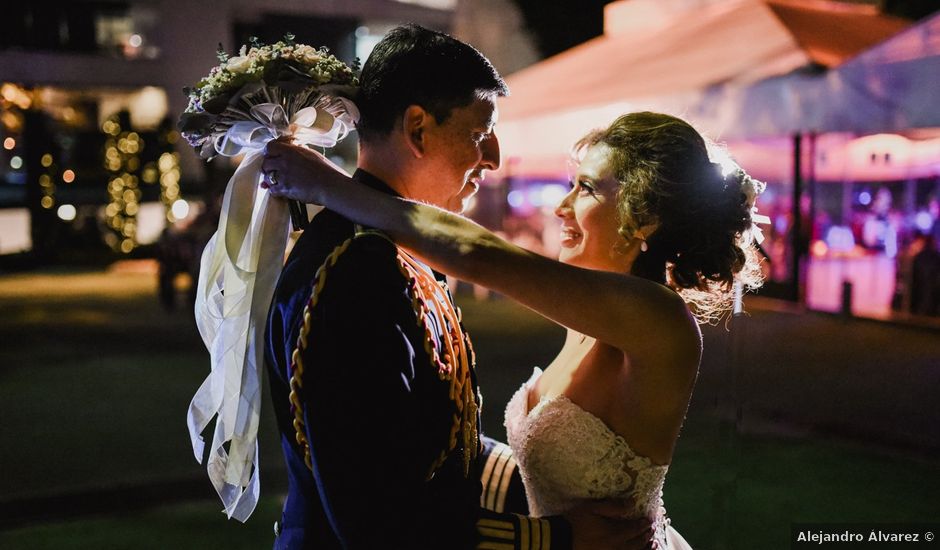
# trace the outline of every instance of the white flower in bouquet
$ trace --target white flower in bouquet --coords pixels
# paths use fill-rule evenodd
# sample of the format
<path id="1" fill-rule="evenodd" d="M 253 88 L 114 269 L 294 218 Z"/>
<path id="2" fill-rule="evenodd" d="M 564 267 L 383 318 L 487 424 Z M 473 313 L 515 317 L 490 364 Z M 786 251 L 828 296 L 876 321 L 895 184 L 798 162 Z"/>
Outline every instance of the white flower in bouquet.
<path id="1" fill-rule="evenodd" d="M 358 81 L 353 69 L 334 56 L 325 48 L 316 49 L 309 45 L 295 43 L 289 34 L 283 41 L 268 45 L 255 42 L 253 47 L 242 46 L 237 56 L 231 57 L 221 51 L 219 55 L 221 64 L 211 69 L 209 75 L 187 90 L 189 104 L 180 120 L 181 133 L 203 158 L 209 159 L 218 154 L 228 154 L 222 148 L 226 135 L 237 122 L 256 122 L 270 125 L 269 112 L 252 112 L 252 108 L 261 105 L 279 106 L 288 121 L 306 107 L 330 115 L 330 122 L 338 121 L 334 139 L 324 139 L 314 145 L 330 147 L 350 131 L 359 115 L 351 99 Z M 269 128 L 276 138 L 286 134 L 286 129 Z"/>

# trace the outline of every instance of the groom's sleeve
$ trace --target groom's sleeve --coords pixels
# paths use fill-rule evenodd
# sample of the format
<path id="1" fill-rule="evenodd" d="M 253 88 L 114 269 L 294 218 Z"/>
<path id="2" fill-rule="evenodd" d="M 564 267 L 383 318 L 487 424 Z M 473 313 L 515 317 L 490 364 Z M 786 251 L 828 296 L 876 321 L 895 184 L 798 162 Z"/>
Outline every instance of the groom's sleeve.
<path id="1" fill-rule="evenodd" d="M 525 515 L 529 513 L 524 486 L 516 461 L 509 446 L 491 438 L 482 436 L 483 449 L 478 465 L 478 474 L 482 487 L 480 502 L 482 508 L 498 513 L 507 512 Z"/>
<path id="2" fill-rule="evenodd" d="M 568 522 L 560 517 L 535 518 L 519 514 L 498 514 L 481 508 L 481 514 L 476 523 L 478 540 L 472 548 L 479 550 L 571 550 L 571 531 Z"/>
<path id="3" fill-rule="evenodd" d="M 479 539 L 476 548 L 482 549 L 531 550 L 569 549 L 571 545 L 570 525 L 562 517 L 530 518 L 523 482 L 516 462 L 508 445 L 486 436 L 482 437 L 483 449 L 478 465 L 478 474 L 482 487 L 480 499 L 481 511 L 476 526 Z"/>

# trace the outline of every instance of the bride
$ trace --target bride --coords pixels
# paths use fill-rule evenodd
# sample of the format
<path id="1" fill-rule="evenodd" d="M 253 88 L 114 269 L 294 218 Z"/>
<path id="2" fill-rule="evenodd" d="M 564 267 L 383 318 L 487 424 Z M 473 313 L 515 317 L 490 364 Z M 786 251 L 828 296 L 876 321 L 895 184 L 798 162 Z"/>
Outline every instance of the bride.
<path id="1" fill-rule="evenodd" d="M 617 499 L 626 503 L 631 517 L 654 517 L 655 541 L 663 548 L 690 548 L 684 539 L 670 526 L 661 502 L 663 483 L 694 386 L 703 346 L 698 323 L 717 319 L 730 308 L 735 283 L 754 289 L 761 281 L 752 236 L 752 207 L 761 185 L 737 169 L 726 175 L 710 160 L 705 140 L 687 122 L 669 115 L 645 112 L 623 115 L 605 129 L 592 131 L 574 146 L 581 160 L 570 190 L 554 210 L 561 222 L 561 251 L 557 262 L 515 246 L 466 218 L 435 207 L 376 192 L 331 169 L 314 151 L 280 142 L 269 145 L 263 171 L 277 174 L 263 183 L 277 196 L 323 205 L 355 221 L 387 232 L 395 241 L 441 271 L 500 292 L 569 329 L 563 349 L 544 371 L 537 370 L 508 403 L 505 420 L 509 442 L 520 468 L 532 516 L 558 515 L 590 499 Z"/>

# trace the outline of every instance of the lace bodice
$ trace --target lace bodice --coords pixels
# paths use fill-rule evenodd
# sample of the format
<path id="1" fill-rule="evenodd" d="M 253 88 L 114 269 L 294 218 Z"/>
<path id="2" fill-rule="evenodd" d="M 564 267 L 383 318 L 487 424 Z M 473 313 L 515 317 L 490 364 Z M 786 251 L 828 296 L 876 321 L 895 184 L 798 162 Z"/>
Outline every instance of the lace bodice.
<path id="1" fill-rule="evenodd" d="M 599 418 L 583 409 L 563 395 L 541 399 L 529 412 L 527 395 L 541 371 L 537 368 L 531 379 L 518 390 L 507 406 L 505 420 L 508 442 L 518 463 L 525 487 L 531 515 L 544 516 L 561 514 L 588 499 L 622 498 L 634 503 L 632 517 L 655 516 L 656 539 L 664 541 L 667 522 L 662 511 L 662 489 L 668 466 L 654 464 L 649 458 L 636 454 L 622 437 L 616 434 Z"/>

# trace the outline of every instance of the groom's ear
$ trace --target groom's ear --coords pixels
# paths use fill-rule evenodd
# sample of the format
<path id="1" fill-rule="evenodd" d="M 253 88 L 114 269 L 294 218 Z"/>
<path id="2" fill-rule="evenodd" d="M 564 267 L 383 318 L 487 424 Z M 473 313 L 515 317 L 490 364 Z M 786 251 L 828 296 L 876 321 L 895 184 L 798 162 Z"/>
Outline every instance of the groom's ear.
<path id="1" fill-rule="evenodd" d="M 432 119 L 430 114 L 422 107 L 418 105 L 411 105 L 405 111 L 402 116 L 402 126 L 403 136 L 408 147 L 416 158 L 421 158 L 425 155 L 427 136 L 427 132 Z"/>

